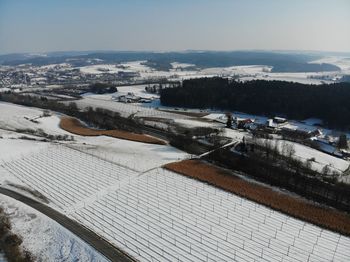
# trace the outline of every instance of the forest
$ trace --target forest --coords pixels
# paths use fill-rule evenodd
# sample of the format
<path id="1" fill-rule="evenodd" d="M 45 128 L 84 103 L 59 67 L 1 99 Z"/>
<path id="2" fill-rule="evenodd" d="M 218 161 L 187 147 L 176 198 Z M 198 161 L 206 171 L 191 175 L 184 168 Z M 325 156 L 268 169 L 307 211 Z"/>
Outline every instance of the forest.
<path id="1" fill-rule="evenodd" d="M 97 94 L 114 93 L 118 91 L 116 87 L 114 85 L 107 83 L 102 83 L 96 82 L 98 83 L 94 83 L 89 86 L 88 92 L 91 92 Z"/>
<path id="2" fill-rule="evenodd" d="M 321 118 L 326 126 L 339 128 L 344 130 L 350 128 L 350 83 L 340 83 L 316 85 L 295 83 L 296 82 L 277 81 L 255 80 L 246 82 L 234 81 L 218 77 L 216 78 L 205 78 L 185 80 L 182 85 L 178 87 L 162 89 L 160 95 L 161 104 L 165 106 L 174 106 L 178 107 L 216 109 L 245 112 L 251 114 L 270 116 L 281 116 L 299 120 L 310 118 Z"/>

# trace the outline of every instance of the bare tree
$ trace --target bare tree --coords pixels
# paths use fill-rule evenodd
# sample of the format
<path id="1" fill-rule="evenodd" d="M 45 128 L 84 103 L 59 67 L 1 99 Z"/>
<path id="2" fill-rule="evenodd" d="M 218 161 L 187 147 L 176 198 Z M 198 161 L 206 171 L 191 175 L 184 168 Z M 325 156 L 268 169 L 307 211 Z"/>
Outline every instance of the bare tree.
<path id="1" fill-rule="evenodd" d="M 227 128 L 232 128 L 232 114 L 229 112 L 227 112 L 226 115 L 227 120 L 226 125 Z"/>
<path id="2" fill-rule="evenodd" d="M 347 149 L 348 147 L 347 138 L 346 134 L 341 134 L 339 137 L 337 146 L 338 146 L 339 149 Z"/>
<path id="3" fill-rule="evenodd" d="M 321 172 L 322 176 L 329 176 L 331 172 L 329 165 L 328 164 L 326 165 L 322 168 L 322 174 Z"/>

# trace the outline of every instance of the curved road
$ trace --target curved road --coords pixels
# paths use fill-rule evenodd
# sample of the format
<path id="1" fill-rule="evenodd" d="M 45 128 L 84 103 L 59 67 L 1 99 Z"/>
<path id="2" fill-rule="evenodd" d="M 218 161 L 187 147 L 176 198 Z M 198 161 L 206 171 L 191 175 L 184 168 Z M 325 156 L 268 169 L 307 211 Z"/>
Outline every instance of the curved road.
<path id="1" fill-rule="evenodd" d="M 128 262 L 137 261 L 131 257 L 105 240 L 100 237 L 95 233 L 80 224 L 57 211 L 39 202 L 14 191 L 4 188 L 0 188 L 0 193 L 15 199 L 35 209 L 49 217 L 70 231 L 83 240 L 103 255 L 108 259 L 112 261 Z"/>

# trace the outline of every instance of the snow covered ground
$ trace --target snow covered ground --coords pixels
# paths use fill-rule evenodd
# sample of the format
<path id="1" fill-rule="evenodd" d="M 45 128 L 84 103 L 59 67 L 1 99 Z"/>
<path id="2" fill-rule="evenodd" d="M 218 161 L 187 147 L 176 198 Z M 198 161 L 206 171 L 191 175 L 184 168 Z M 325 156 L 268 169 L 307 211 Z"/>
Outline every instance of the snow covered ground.
<path id="1" fill-rule="evenodd" d="M 331 83 L 337 78 L 344 74 L 348 74 L 350 71 L 350 64 L 349 60 L 343 57 L 329 57 L 310 62 L 313 63 L 328 63 L 336 65 L 341 68 L 341 72 L 316 72 L 308 73 L 304 72 L 296 73 L 287 72 L 279 73 L 271 72 L 272 66 L 260 65 L 232 66 L 228 67 L 217 67 L 201 69 L 191 69 L 197 65 L 183 63 L 173 62 L 171 64 L 173 68 L 169 71 L 159 71 L 142 64 L 146 61 L 135 61 L 123 63 L 118 65 L 110 64 L 103 64 L 80 67 L 80 72 L 87 74 L 117 73 L 121 71 L 138 73 L 140 75 L 139 79 L 147 79 L 165 77 L 177 80 L 183 80 L 193 78 L 205 77 L 224 76 L 230 77 L 234 76 L 239 78 L 244 81 L 247 81 L 255 79 L 276 80 L 281 80 L 311 84 Z M 189 70 L 183 70 L 187 68 L 191 68 Z"/>
<path id="2" fill-rule="evenodd" d="M 338 66 L 342 71 L 344 73 L 350 74 L 350 57 L 331 56 L 329 56 L 316 60 L 315 60 L 310 63 L 318 63 L 316 64 L 327 63 L 332 64 Z"/>
<path id="3" fill-rule="evenodd" d="M 120 97 L 118 96 L 128 95 L 128 93 L 132 93 L 136 96 L 143 98 L 150 98 L 148 99 L 155 98 L 159 98 L 159 95 L 146 92 L 145 89 L 148 85 L 131 85 L 127 86 L 117 86 L 118 92 L 110 94 L 102 94 L 102 95 L 91 93 L 86 93 L 82 96 L 84 97 L 88 97 L 97 99 L 110 100 L 114 97 Z"/>
<path id="4" fill-rule="evenodd" d="M 171 63 L 170 63 L 173 68 L 173 69 L 177 70 L 175 69 L 184 69 L 186 68 L 196 66 L 193 64 L 185 63 L 173 62 Z"/>
<path id="5" fill-rule="evenodd" d="M 13 137 L 9 138 L 4 137 L 0 139 L 0 164 L 2 160 L 3 161 L 7 161 L 19 159 L 24 156 L 32 153 L 40 151 L 42 149 L 46 148 L 48 143 L 27 140 L 17 139 L 17 137 L 11 138 Z M 0 132 L 0 136 L 2 136 L 2 132 Z"/>
<path id="6" fill-rule="evenodd" d="M 350 239 L 340 235 L 300 221 L 269 209 L 260 205 L 202 183 L 162 169 L 156 169 L 138 178 L 119 190 L 108 194 L 96 202 L 92 203 L 73 215 L 82 222 L 104 235 L 141 261 L 233 261 L 254 261 L 258 260 L 273 261 L 346 261 L 350 253 Z M 102 224 L 94 222 L 103 220 Z"/>
<path id="7" fill-rule="evenodd" d="M 159 95 L 146 92 L 145 87 L 146 89 L 147 85 L 133 85 L 129 86 L 117 86 L 118 92 L 113 95 L 119 96 L 122 95 L 126 95 L 131 92 L 132 93 L 136 96 L 138 96 L 144 98 L 159 98 Z"/>
<path id="8" fill-rule="evenodd" d="M 342 172 L 349 168 L 350 162 L 328 154 L 312 148 L 301 144 L 288 141 L 279 140 L 275 140 L 281 153 L 286 145 L 290 145 L 295 149 L 295 153 L 294 157 L 303 161 L 304 162 L 311 158 L 316 160 L 311 162 L 311 166 L 314 170 L 318 171 L 322 171 L 324 166 L 328 165 L 331 171 Z M 321 122 L 317 119 L 308 119 L 302 122 L 294 121 L 289 121 L 287 125 L 283 127 L 287 127 L 293 130 L 297 129 L 302 130 L 307 130 L 311 131 L 315 129 L 315 125 L 314 127 L 313 124 Z M 247 132 L 228 129 L 224 129 L 224 135 L 238 141 L 242 140 L 245 135 L 248 139 L 251 135 Z M 235 112 L 233 112 L 233 117 L 244 118 L 249 118 L 254 119 L 258 123 L 266 123 L 267 119 L 268 118 L 264 117 L 258 116 Z M 205 118 L 217 121 L 222 123 L 226 123 L 226 118 L 225 114 L 221 113 L 212 113 L 203 117 Z M 334 131 L 326 129 L 322 129 L 323 133 L 327 135 L 331 135 Z"/>
<path id="9" fill-rule="evenodd" d="M 96 65 L 91 65 L 87 66 L 79 67 L 80 71 L 85 74 L 97 74 L 110 73 L 110 74 L 114 73 L 118 73 L 119 71 L 130 72 L 130 70 L 128 70 L 117 67 L 117 65 L 113 64 L 100 64 Z"/>
<path id="10" fill-rule="evenodd" d="M 188 128 L 201 127 L 208 127 L 217 128 L 221 128 L 224 126 L 216 122 L 204 121 L 196 120 L 195 118 L 193 119 L 175 119 L 175 123 L 176 123 Z"/>
<path id="11" fill-rule="evenodd" d="M 264 73 L 262 72 L 267 73 L 271 71 L 272 67 L 261 65 L 249 65 L 245 66 L 238 66 L 224 67 L 208 68 L 201 70 L 201 74 L 218 75 L 224 76 L 243 75 L 249 75 L 253 76 L 257 74 Z"/>
<path id="12" fill-rule="evenodd" d="M 26 186 L 39 192 L 49 200 L 49 205 L 75 219 L 141 261 L 233 261 L 251 261 L 255 260 L 276 261 L 347 261 L 350 254 L 350 238 L 320 228 L 282 214 L 260 205 L 206 184 L 162 169 L 161 165 L 187 158 L 187 154 L 168 146 L 146 144 L 106 137 L 85 137 L 77 136 L 74 142 L 58 144 L 24 140 L 9 139 L 11 132 L 0 130 L 0 134 L 6 134 L 0 141 L 0 181 L 3 185 L 9 182 Z M 51 258 L 55 258 L 57 254 L 68 257 L 67 251 L 78 242 L 69 232 L 61 233 L 62 228 L 41 220 L 43 231 L 36 231 L 37 227 L 29 223 L 23 227 L 20 221 L 13 220 L 19 225 L 18 232 L 33 240 L 32 232 L 39 232 L 37 236 L 52 242 L 53 237 L 57 237 L 64 248 L 56 253 L 52 251 L 42 251 L 29 240 L 23 244 L 27 248 L 32 249 L 45 258 L 45 252 L 53 252 Z M 295 147 L 303 158 L 315 157 L 315 162 L 324 163 L 330 161 L 329 156 L 320 155 L 303 147 Z M 10 124 L 14 126 L 26 125 L 20 114 L 36 117 L 38 112 L 15 107 L 17 114 Z M 81 256 L 83 261 L 98 260 L 98 254 L 83 247 L 71 256 Z M 226 129 L 226 135 L 238 140 L 242 139 L 243 132 Z M 133 105 L 110 102 L 115 106 L 126 106 L 128 112 L 139 113 Z M 180 124 L 197 124 L 183 119 L 181 115 L 162 112 L 168 117 L 180 116 Z M 59 127 L 50 122 L 50 126 L 43 125 L 44 130 L 54 130 Z M 346 168 L 343 162 L 337 162 L 335 168 Z M 98 105 L 109 105 L 108 101 L 99 100 Z M 31 221 L 40 218 L 38 214 Z M 24 214 L 17 211 L 13 214 Z"/>
<path id="13" fill-rule="evenodd" d="M 234 259 L 238 261 L 260 259 L 271 261 L 291 260 L 330 261 L 346 261 L 350 251 L 350 239 L 271 210 L 262 206 L 205 184 L 162 169 L 157 167 L 159 162 L 151 166 L 146 166 L 148 161 L 140 162 L 141 155 L 146 154 L 147 149 L 135 148 L 136 157 L 134 163 L 117 164 L 123 162 L 119 158 L 124 155 L 123 151 L 116 155 L 112 151 L 105 154 L 102 147 L 100 156 L 90 154 L 93 149 L 85 149 L 81 144 L 77 150 L 60 145 L 52 145 L 14 161 L 5 161 L 3 168 L 29 186 L 37 190 L 48 198 L 51 206 L 68 214 L 141 261 L 172 261 L 178 259 L 182 261 L 230 261 Z M 115 150 L 119 149 L 128 151 L 131 144 L 135 146 L 140 143 L 126 141 L 115 145 Z M 104 138 L 96 144 L 108 146 L 109 139 Z M 174 160 L 171 152 L 164 162 Z M 108 160 L 107 154 L 115 158 L 113 162 Z M 160 152 L 154 155 L 154 159 L 159 157 Z M 155 149 L 149 148 L 152 156 Z M 152 168 L 144 173 L 145 168 Z"/>
<path id="14" fill-rule="evenodd" d="M 65 207 L 66 213 L 141 261 L 233 261 L 250 261 L 262 259 L 268 261 L 307 261 L 347 261 L 350 250 L 350 238 L 320 228 L 282 214 L 260 205 L 195 180 L 187 178 L 161 168 L 156 168 L 140 173 L 129 168 L 120 166 L 92 156 L 66 148 L 50 148 L 49 150 L 9 164 L 5 166 L 50 199 L 55 204 L 59 199 Z M 100 187 L 97 193 L 91 195 L 84 188 L 88 185 Z M 78 198 L 87 193 L 79 202 L 71 201 L 70 197 L 74 195 Z M 94 172 L 98 180 L 94 180 Z M 75 177 L 69 177 L 73 172 Z"/>
<path id="15" fill-rule="evenodd" d="M 117 102 L 112 100 L 108 97 L 101 97 L 95 98 L 89 97 L 85 97 L 82 99 L 74 101 L 80 109 L 84 109 L 90 107 L 107 109 L 112 111 L 117 112 L 123 117 L 128 117 L 132 115 L 140 117 L 154 117 L 171 119 L 182 118 L 187 118 L 186 116 L 178 114 L 161 111 L 153 108 L 149 108 L 134 104 Z"/>
<path id="16" fill-rule="evenodd" d="M 333 72 L 321 73 L 307 73 L 301 72 L 303 73 L 263 73 L 257 74 L 253 76 L 242 76 L 241 75 L 240 80 L 244 81 L 248 81 L 257 79 L 262 80 L 276 80 L 283 81 L 296 82 L 306 84 L 315 84 L 330 83 L 334 83 L 334 81 L 321 79 L 316 78 L 317 76 L 320 77 L 324 75 L 337 75 L 337 74 Z M 312 75 L 314 78 L 311 78 Z"/>
<path id="17" fill-rule="evenodd" d="M 0 130 L 0 161 L 0 182 L 2 186 L 9 187 L 8 183 L 26 187 L 32 190 L 36 190 L 49 199 L 50 206 L 62 212 L 70 212 L 83 207 L 83 205 L 97 199 L 111 190 L 117 188 L 130 179 L 147 170 L 171 162 L 186 158 L 187 154 L 168 146 L 153 145 L 121 140 L 109 137 L 86 137 L 76 136 L 76 142 L 63 145 L 27 140 L 18 139 L 15 132 Z M 106 261 L 102 257 L 84 243 L 52 221 L 46 218 L 41 218 L 33 211 L 36 217 L 29 217 L 18 207 L 10 203 L 10 211 L 13 217 L 13 222 L 16 226 L 17 233 L 25 239 L 23 246 L 37 256 L 40 261 Z M 16 190 L 27 196 L 35 198 L 31 193 L 11 187 L 12 190 Z M 0 205 L 7 208 L 7 203 L 1 195 Z"/>
<path id="18" fill-rule="evenodd" d="M 140 143 L 108 137 L 87 137 L 78 142 L 68 145 L 61 145 L 31 141 L 1 139 L 0 144 L 4 150 L 10 149 L 10 153 L 1 155 L 0 168 L 0 181 L 5 184 L 10 183 L 21 184 L 40 191 L 52 201 L 53 207 L 58 207 L 63 210 L 73 204 L 80 204 L 86 197 L 97 196 L 99 192 L 110 188 L 118 187 L 123 179 L 131 178 L 142 172 L 161 166 L 167 163 L 189 158 L 187 154 L 170 146 L 156 145 Z M 15 146 L 11 151 L 10 147 L 14 141 Z M 28 148 L 21 152 L 20 147 Z M 64 196 L 60 197 L 61 192 L 65 192 Z M 71 174 L 76 174 L 72 178 Z M 71 192 L 73 188 L 75 192 Z"/>
<path id="19" fill-rule="evenodd" d="M 174 119 L 175 123 L 189 127 L 212 127 L 220 128 L 226 121 L 225 114 L 219 112 L 209 114 L 203 118 L 210 120 L 218 120 L 219 122 L 211 122 L 201 121 L 179 114 L 164 112 L 151 108 L 145 108 L 137 105 L 115 102 L 110 100 L 110 97 L 104 97 L 98 94 L 98 99 L 87 97 L 81 100 L 76 101 L 79 106 L 84 107 L 90 106 L 101 107 L 121 113 L 121 115 L 126 117 L 131 115 Z M 145 163 L 145 167 L 143 167 L 139 170 L 145 170 L 148 168 L 154 167 L 147 151 L 152 150 L 156 156 L 159 152 L 168 154 L 172 149 L 164 150 L 164 146 L 152 145 L 146 145 L 139 143 L 104 137 L 94 138 L 89 138 L 74 135 L 77 144 L 87 143 L 89 149 L 92 154 L 100 155 L 103 150 L 109 160 L 111 154 L 123 153 L 114 158 L 119 159 L 118 163 L 135 162 L 134 159 L 139 159 Z M 12 130 L 30 128 L 36 130 L 41 129 L 50 134 L 73 135 L 59 128 L 59 116 L 53 113 L 50 117 L 37 118 L 43 114 L 43 110 L 34 108 L 30 108 L 9 103 L 0 102 L 0 128 L 4 128 Z M 349 165 L 349 162 L 332 156 L 314 149 L 296 143 L 292 143 L 296 151 L 296 157 L 304 161 L 308 159 L 315 158 L 315 162 L 312 162 L 312 167 L 316 170 L 320 172 L 325 165 L 329 165 L 331 170 L 342 171 L 346 170 Z M 35 142 L 2 139 L 0 143 L 5 150 L 0 150 L 0 156 L 4 159 L 14 159 L 19 156 L 25 154 L 31 148 L 42 148 L 42 143 Z M 303 123 L 296 121 L 289 121 L 288 125 L 291 129 L 296 128 L 310 130 L 315 130 L 314 123 L 320 121 L 316 119 L 308 119 Z M 240 118 L 253 118 L 260 123 L 265 123 L 267 119 L 266 117 L 251 115 L 237 112 L 233 112 L 233 116 Z M 225 129 L 224 135 L 240 141 L 246 133 L 238 132 Z M 167 155 L 158 158 L 157 164 L 165 163 L 162 159 L 170 159 L 175 161 L 183 157 L 178 152 L 172 158 Z M 18 134 L 4 131 L 2 131 L 1 136 L 5 138 L 14 137 L 18 137 Z M 331 136 L 334 130 L 322 129 L 325 134 Z M 39 123 L 34 123 L 29 119 L 35 119 Z M 117 151 L 119 146 L 122 151 Z M 281 148 L 283 142 L 279 142 Z M 143 152 L 138 155 L 137 152 Z"/>
<path id="20" fill-rule="evenodd" d="M 152 75 L 152 74 L 155 70 L 145 65 L 142 64 L 146 62 L 147 61 L 133 61 L 129 62 L 126 62 L 118 64 L 101 64 L 78 67 L 78 68 L 82 73 L 87 74 L 98 74 L 109 73 L 111 74 L 121 72 L 132 72 Z"/>
<path id="21" fill-rule="evenodd" d="M 35 130 L 42 129 L 47 133 L 53 135 L 73 135 L 59 128 L 60 119 L 58 115 L 53 113 L 51 116 L 43 116 L 44 110 L 35 108 L 31 108 L 27 107 L 4 102 L 0 102 L 0 129 L 12 130 L 14 131 L 17 129 L 30 129 Z"/>
<path id="22" fill-rule="evenodd" d="M 301 121 L 293 120 L 288 120 L 288 123 L 282 126 L 291 130 L 312 131 L 316 129 L 320 130 L 324 136 L 328 136 L 331 141 L 336 141 L 341 133 L 345 133 L 350 140 L 350 132 L 346 132 L 338 130 L 320 127 L 320 123 L 322 126 L 322 120 L 315 118 L 310 118 Z M 248 119 L 246 118 L 252 119 L 259 124 L 265 124 L 269 118 L 265 116 L 256 115 L 250 114 L 234 111 L 232 111 L 232 117 L 235 118 L 235 117 L 239 118 Z M 223 123 L 226 123 L 227 119 L 225 114 L 223 111 L 207 110 L 209 114 L 203 117 L 204 118 L 212 120 Z M 199 112 L 198 108 L 196 112 Z"/>
<path id="23" fill-rule="evenodd" d="M 234 118 L 241 119 L 245 119 L 249 118 L 250 119 L 254 119 L 255 122 L 260 124 L 264 124 L 267 122 L 268 118 L 269 117 L 255 115 L 243 113 L 241 112 L 234 111 L 230 113 L 232 113 L 232 117 Z M 207 115 L 202 118 L 210 119 L 218 122 L 225 123 L 226 123 L 227 119 L 226 115 L 224 112 L 220 111 L 212 111 Z"/>
<path id="24" fill-rule="evenodd" d="M 135 72 L 139 72 L 143 73 L 146 72 L 150 72 L 155 71 L 155 70 L 143 64 L 147 62 L 148 61 L 142 60 L 144 61 L 132 61 L 121 63 L 120 65 L 127 68 L 127 69 Z"/>
<path id="25" fill-rule="evenodd" d="M 87 137 L 80 141 L 85 143 L 76 143 L 69 146 L 85 153 L 93 155 L 99 158 L 107 160 L 117 164 L 123 165 L 138 171 L 144 171 L 161 166 L 167 163 L 181 160 L 188 157 L 188 154 L 173 147 L 166 145 L 157 145 L 141 143 L 108 137 L 100 136 L 101 137 L 89 138 Z"/>
<path id="26" fill-rule="evenodd" d="M 312 148 L 301 144 L 283 140 L 275 140 L 278 146 L 279 151 L 283 153 L 283 149 L 288 145 L 292 146 L 295 151 L 294 158 L 302 160 L 300 161 L 305 162 L 309 159 L 314 159 L 314 161 L 311 161 L 311 168 L 322 173 L 322 169 L 327 165 L 328 165 L 331 171 L 344 172 L 348 168 L 350 163 L 347 161 L 322 152 L 318 150 Z"/>
<path id="27" fill-rule="evenodd" d="M 87 244 L 57 223 L 41 213 L 30 207 L 20 202 L 6 196 L 0 194 L 0 205 L 4 210 L 5 213 L 9 216 L 12 227 L 12 232 L 22 237 L 23 241 L 20 247 L 32 253 L 37 261 L 45 261 L 49 262 L 60 261 L 96 261 L 105 262 L 109 261 L 106 259 Z"/>

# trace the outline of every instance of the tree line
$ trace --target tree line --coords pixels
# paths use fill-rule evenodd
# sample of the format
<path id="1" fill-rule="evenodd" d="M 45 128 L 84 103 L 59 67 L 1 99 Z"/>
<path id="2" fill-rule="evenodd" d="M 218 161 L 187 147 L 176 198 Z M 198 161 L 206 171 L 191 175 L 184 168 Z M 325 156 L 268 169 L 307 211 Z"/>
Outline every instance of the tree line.
<path id="1" fill-rule="evenodd" d="M 327 126 L 348 129 L 350 125 L 350 83 L 340 83 L 316 85 L 282 81 L 277 81 L 255 80 L 246 82 L 234 81 L 229 81 L 228 79 L 216 77 L 217 78 L 205 78 L 185 80 L 181 86 L 173 88 L 166 88 L 161 90 L 160 95 L 161 104 L 167 106 L 216 109 L 224 110 L 239 111 L 252 114 L 274 116 L 278 115 L 300 120 L 313 117 L 321 119 Z"/>
<path id="2" fill-rule="evenodd" d="M 136 133 L 141 133 L 140 124 L 130 118 L 124 118 L 117 112 L 101 108 L 94 108 L 90 107 L 83 109 L 79 109 L 74 101 L 67 104 L 53 100 L 49 100 L 45 97 L 37 97 L 29 95 L 19 94 L 8 92 L 6 93 L 0 94 L 0 101 L 3 101 L 26 106 L 31 107 L 36 107 L 55 111 L 60 112 L 67 115 L 78 118 L 86 123 L 90 126 L 99 128 L 104 129 L 119 129 Z"/>
<path id="3" fill-rule="evenodd" d="M 281 152 L 274 144 L 267 140 L 254 140 L 243 141 L 235 149 L 243 154 L 238 154 L 233 152 L 228 148 L 220 148 L 208 155 L 204 156 L 204 159 L 217 165 L 234 170 L 240 171 L 256 179 L 269 184 L 286 189 L 290 191 L 317 202 L 326 204 L 343 211 L 350 212 L 350 188 L 349 184 L 338 182 L 337 178 L 340 174 L 332 172 L 327 165 L 321 173 L 315 171 L 310 168 L 314 159 L 309 159 L 304 163 L 293 157 L 295 150 L 292 146 L 284 146 Z"/>
<path id="4" fill-rule="evenodd" d="M 98 94 L 113 93 L 118 92 L 117 88 L 113 85 L 109 83 L 104 83 L 96 82 L 98 83 L 94 83 L 89 86 L 88 92 L 90 92 Z"/>

